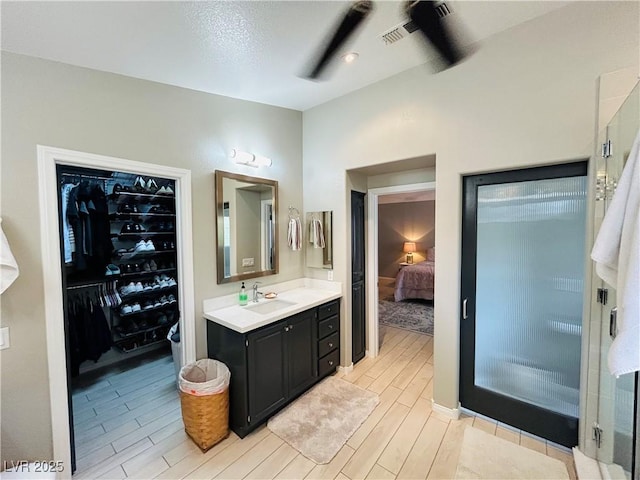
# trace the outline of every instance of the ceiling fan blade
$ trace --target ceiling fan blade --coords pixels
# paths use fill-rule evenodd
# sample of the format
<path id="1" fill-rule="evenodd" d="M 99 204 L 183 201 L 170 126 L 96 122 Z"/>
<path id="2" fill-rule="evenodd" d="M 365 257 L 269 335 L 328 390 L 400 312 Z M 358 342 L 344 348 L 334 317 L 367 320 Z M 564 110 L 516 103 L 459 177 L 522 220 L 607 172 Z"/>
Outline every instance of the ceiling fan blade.
<path id="1" fill-rule="evenodd" d="M 436 1 L 418 0 L 420 1 L 407 1 L 405 5 L 407 14 L 434 47 L 443 59 L 451 66 L 461 61 L 464 57 L 462 50 L 457 44 L 456 40 L 438 12 Z"/>
<path id="2" fill-rule="evenodd" d="M 339 25 L 338 25 L 329 42 L 312 69 L 306 76 L 307 78 L 314 79 L 318 78 L 338 50 L 363 22 L 373 9 L 373 2 L 369 0 L 360 0 L 352 3 Z"/>

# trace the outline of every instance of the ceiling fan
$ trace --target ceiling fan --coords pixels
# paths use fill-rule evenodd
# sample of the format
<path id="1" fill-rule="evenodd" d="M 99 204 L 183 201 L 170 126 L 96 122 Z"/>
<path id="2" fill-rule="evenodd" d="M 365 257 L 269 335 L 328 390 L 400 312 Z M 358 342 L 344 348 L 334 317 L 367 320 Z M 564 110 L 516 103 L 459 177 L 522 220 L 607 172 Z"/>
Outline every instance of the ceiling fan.
<path id="1" fill-rule="evenodd" d="M 429 0 L 410 0 L 404 1 L 402 7 L 407 16 L 435 49 L 443 60 L 447 69 L 460 61 L 466 56 L 447 25 L 443 20 L 442 2 Z M 352 3 L 338 24 L 325 48 L 320 50 L 312 67 L 304 76 L 313 80 L 319 79 L 338 51 L 344 44 L 358 29 L 374 9 L 373 0 L 357 0 Z"/>

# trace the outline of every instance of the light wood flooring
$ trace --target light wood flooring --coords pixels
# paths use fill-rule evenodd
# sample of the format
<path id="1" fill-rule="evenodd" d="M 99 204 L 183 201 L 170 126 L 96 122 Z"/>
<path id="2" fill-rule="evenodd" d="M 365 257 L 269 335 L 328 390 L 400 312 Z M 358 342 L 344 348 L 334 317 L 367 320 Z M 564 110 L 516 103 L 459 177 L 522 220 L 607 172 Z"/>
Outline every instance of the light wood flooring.
<path id="1" fill-rule="evenodd" d="M 328 465 L 318 465 L 300 454 L 264 426 L 241 440 L 234 434 L 203 454 L 184 433 L 171 356 L 158 359 L 141 368 L 116 374 L 79 389 L 74 393 L 78 466 L 75 478 L 242 479 L 428 479 L 449 479 L 454 477 L 464 429 L 468 425 L 558 459 L 565 463 L 572 479 L 576 478 L 571 451 L 485 418 L 464 415 L 460 420 L 452 420 L 431 410 L 433 359 L 433 337 L 389 327 L 381 329 L 382 345 L 377 359 L 365 358 L 348 374 L 336 374 L 346 380 L 380 394 L 380 403 Z"/>

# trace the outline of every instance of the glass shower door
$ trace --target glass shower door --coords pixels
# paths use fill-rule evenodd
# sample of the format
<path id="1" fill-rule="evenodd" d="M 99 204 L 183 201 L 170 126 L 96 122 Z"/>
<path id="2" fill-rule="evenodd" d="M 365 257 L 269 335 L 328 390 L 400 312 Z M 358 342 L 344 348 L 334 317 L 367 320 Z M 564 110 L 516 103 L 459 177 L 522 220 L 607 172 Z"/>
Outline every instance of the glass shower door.
<path id="1" fill-rule="evenodd" d="M 632 373 L 615 378 L 608 372 L 607 357 L 616 330 L 611 324 L 616 311 L 616 292 L 613 287 L 598 279 L 594 270 L 595 284 L 607 288 L 607 303 L 602 307 L 601 316 L 600 380 L 599 391 L 598 422 L 601 433 L 600 445 L 597 451 L 597 458 L 608 466 L 611 478 L 631 478 L 634 452 L 634 421 L 636 374 Z M 612 197 L 636 136 L 640 127 L 640 88 L 638 83 L 601 135 L 601 144 L 611 144 L 609 156 L 599 160 L 598 169 L 594 230 L 597 233 Z"/>

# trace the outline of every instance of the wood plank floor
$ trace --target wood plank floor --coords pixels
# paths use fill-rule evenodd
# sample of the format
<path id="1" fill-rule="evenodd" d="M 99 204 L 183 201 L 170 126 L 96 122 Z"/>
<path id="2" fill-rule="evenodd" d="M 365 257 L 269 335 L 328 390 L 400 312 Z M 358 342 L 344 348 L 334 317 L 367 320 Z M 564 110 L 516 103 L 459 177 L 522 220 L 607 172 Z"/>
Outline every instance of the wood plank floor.
<path id="1" fill-rule="evenodd" d="M 422 334 L 382 326 L 380 355 L 376 359 L 364 358 L 348 375 L 336 374 L 346 380 L 380 394 L 380 403 L 328 465 L 318 465 L 300 454 L 264 426 L 241 440 L 234 434 L 203 454 L 184 433 L 171 356 L 159 358 L 134 370 L 117 373 L 77 388 L 74 392 L 74 408 L 76 412 L 77 478 L 241 479 L 449 479 L 454 477 L 464 429 L 468 425 L 563 461 L 567 466 L 571 479 L 576 478 L 571 451 L 486 418 L 466 415 L 459 420 L 452 420 L 431 410 L 433 362 L 433 338 Z"/>

